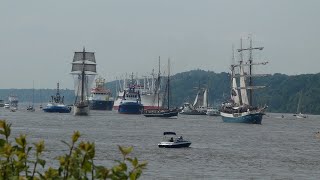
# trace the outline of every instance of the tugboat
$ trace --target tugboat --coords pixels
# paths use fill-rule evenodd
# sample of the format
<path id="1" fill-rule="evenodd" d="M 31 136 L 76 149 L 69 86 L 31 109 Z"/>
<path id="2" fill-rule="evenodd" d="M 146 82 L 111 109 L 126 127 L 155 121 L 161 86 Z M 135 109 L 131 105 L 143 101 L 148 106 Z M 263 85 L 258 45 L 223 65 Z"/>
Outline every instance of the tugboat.
<path id="1" fill-rule="evenodd" d="M 96 87 L 91 90 L 91 94 L 89 98 L 90 109 L 93 110 L 112 110 L 114 102 L 111 92 L 109 89 L 105 89 L 104 87 L 105 83 L 105 79 L 104 79 L 101 77 L 100 77 L 95 80 L 96 83 Z"/>
<path id="2" fill-rule="evenodd" d="M 124 91 L 123 97 L 121 101 L 119 106 L 118 111 L 121 114 L 141 114 L 143 111 L 143 105 L 141 102 L 140 92 L 135 90 L 135 85 L 133 82 L 133 73 L 131 83 L 129 87 L 129 89 Z"/>
<path id="3" fill-rule="evenodd" d="M 165 132 L 164 131 L 163 136 L 164 134 L 163 141 L 158 144 L 158 147 L 161 148 L 178 148 L 189 147 L 191 144 L 191 142 L 187 140 L 184 140 L 182 136 L 178 137 L 177 137 L 175 132 Z"/>
<path id="4" fill-rule="evenodd" d="M 55 96 L 51 96 L 51 100 L 43 110 L 44 112 L 55 113 L 70 113 L 71 109 L 71 107 L 66 106 L 64 103 L 64 96 L 60 96 L 59 89 L 59 83 L 57 83 L 57 91 Z"/>
<path id="5" fill-rule="evenodd" d="M 238 123 L 261 124 L 262 118 L 265 113 L 264 113 L 267 106 L 261 107 L 253 106 L 253 89 L 264 88 L 266 86 L 253 86 L 252 77 L 257 75 L 252 74 L 252 65 L 264 65 L 269 62 L 253 63 L 252 52 L 254 50 L 263 50 L 263 47 L 252 47 L 252 40 L 250 37 L 250 48 L 242 48 L 242 38 L 241 41 L 241 46 L 238 50 L 240 53 L 240 58 L 239 64 L 235 64 L 231 65 L 231 101 L 223 103 L 220 109 L 220 114 L 224 122 Z M 243 51 L 249 51 L 249 60 L 246 62 L 243 61 Z M 249 72 L 245 72 L 244 69 L 245 65 L 249 67 Z M 239 74 L 235 74 L 235 68 L 239 68 Z M 239 78 L 240 87 L 237 86 L 237 82 L 238 82 L 236 78 Z M 249 84 L 246 83 L 246 78 L 249 78 Z M 248 99 L 247 90 L 249 90 L 249 97 Z M 233 56 L 233 62 L 234 60 L 234 54 Z M 258 75 L 261 76 L 265 75 Z"/>

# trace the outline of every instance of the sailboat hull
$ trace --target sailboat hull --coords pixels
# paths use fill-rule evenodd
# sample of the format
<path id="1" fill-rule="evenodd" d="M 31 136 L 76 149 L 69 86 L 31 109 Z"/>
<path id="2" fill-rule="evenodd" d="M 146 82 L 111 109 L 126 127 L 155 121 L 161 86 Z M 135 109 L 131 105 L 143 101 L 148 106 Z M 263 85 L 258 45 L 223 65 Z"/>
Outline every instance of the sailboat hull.
<path id="1" fill-rule="evenodd" d="M 176 110 L 165 110 L 161 111 L 156 111 L 152 112 L 151 110 L 151 112 L 145 111 L 143 115 L 146 117 L 173 117 L 178 116 L 178 111 Z"/>
<path id="2" fill-rule="evenodd" d="M 232 114 L 221 112 L 221 114 L 220 114 L 222 118 L 223 122 L 232 123 L 240 123 L 257 124 L 261 124 L 264 113 L 258 112 L 260 113 L 236 113 Z"/>
<path id="3" fill-rule="evenodd" d="M 74 106 L 73 110 L 74 108 L 74 115 L 79 116 L 85 116 L 89 115 L 89 106 Z"/>

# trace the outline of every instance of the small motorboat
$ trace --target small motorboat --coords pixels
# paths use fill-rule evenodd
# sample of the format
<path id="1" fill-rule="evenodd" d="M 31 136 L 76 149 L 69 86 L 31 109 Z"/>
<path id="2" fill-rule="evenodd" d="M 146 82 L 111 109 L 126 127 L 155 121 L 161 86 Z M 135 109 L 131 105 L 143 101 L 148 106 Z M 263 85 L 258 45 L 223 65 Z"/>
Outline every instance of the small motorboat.
<path id="1" fill-rule="evenodd" d="M 299 114 L 295 114 L 292 116 L 296 116 L 296 117 L 301 119 L 302 118 L 307 118 L 307 115 L 303 114 L 300 112 Z"/>
<path id="2" fill-rule="evenodd" d="M 34 107 L 30 105 L 30 106 L 27 107 L 27 111 L 31 112 L 35 112 L 35 111 Z"/>
<path id="3" fill-rule="evenodd" d="M 17 108 L 15 107 L 11 107 L 10 110 L 12 112 L 16 112 L 17 110 Z"/>
<path id="4" fill-rule="evenodd" d="M 158 144 L 158 147 L 161 148 L 178 148 L 189 147 L 191 144 L 191 142 L 187 140 L 184 140 L 182 136 L 178 137 L 177 137 L 175 132 L 165 132 L 164 131 L 163 136 L 164 134 L 163 141 Z"/>
<path id="5" fill-rule="evenodd" d="M 10 109 L 10 104 L 9 103 L 5 103 L 4 106 L 4 108 L 9 109 Z"/>

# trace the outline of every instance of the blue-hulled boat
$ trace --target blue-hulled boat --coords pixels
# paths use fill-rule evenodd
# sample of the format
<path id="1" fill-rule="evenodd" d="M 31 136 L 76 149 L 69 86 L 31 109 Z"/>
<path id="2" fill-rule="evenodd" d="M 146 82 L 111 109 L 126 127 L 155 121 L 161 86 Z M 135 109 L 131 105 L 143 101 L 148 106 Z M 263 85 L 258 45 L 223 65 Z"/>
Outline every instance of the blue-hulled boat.
<path id="1" fill-rule="evenodd" d="M 250 48 L 242 48 L 242 39 L 241 42 L 241 46 L 238 52 L 240 52 L 240 59 L 239 64 L 235 64 L 231 65 L 231 99 L 229 102 L 223 103 L 220 109 L 220 114 L 224 122 L 240 123 L 261 124 L 263 115 L 265 114 L 264 112 L 267 106 L 261 107 L 257 107 L 252 105 L 253 98 L 253 89 L 263 88 L 265 86 L 253 86 L 252 77 L 257 75 L 252 74 L 252 65 L 264 65 L 268 63 L 268 62 L 257 63 L 253 63 L 252 52 L 254 50 L 262 50 L 264 47 L 252 47 L 252 40 L 250 37 Z M 249 51 L 249 60 L 246 62 L 243 61 L 243 51 Z M 245 66 L 249 67 L 247 72 L 243 71 Z M 236 67 L 239 73 L 240 74 L 236 74 L 235 71 Z M 240 82 L 240 87 L 237 86 L 237 82 Z M 249 97 L 248 99 L 247 90 L 249 91 Z M 247 84 L 246 82 L 248 77 L 249 81 Z M 233 63 L 235 61 L 233 55 Z"/>
<path id="2" fill-rule="evenodd" d="M 239 109 L 238 107 L 233 105 L 229 106 L 227 105 L 223 105 L 223 109 L 219 110 L 221 111 L 220 114 L 224 122 L 239 123 L 259 124 L 261 124 L 263 115 L 265 115 L 264 111 L 266 107 L 260 108 L 261 109 L 256 109 L 251 107 L 247 107 L 240 110 Z"/>
<path id="3" fill-rule="evenodd" d="M 124 114 L 141 114 L 143 111 L 143 105 L 141 102 L 140 92 L 135 90 L 135 85 L 132 83 L 129 88 L 129 89 L 124 91 L 124 94 L 119 106 L 118 111 L 119 113 Z M 132 81 L 133 83 L 133 80 Z"/>
<path id="4" fill-rule="evenodd" d="M 64 96 L 60 96 L 59 89 L 59 83 L 57 83 L 57 92 L 55 96 L 51 96 L 51 100 L 43 110 L 44 112 L 55 113 L 70 113 L 71 111 L 71 107 L 66 106 L 64 103 Z"/>

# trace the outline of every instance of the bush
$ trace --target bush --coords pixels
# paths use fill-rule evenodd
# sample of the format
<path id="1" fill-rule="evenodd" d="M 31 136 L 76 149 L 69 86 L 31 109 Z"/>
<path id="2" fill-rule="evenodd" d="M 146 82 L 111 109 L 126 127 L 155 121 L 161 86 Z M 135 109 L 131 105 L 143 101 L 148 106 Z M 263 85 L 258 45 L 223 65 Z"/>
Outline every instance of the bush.
<path id="1" fill-rule="evenodd" d="M 15 179 L 30 179 L 34 180 L 41 179 L 85 179 L 132 179 L 130 180 L 138 179 L 142 173 L 142 170 L 146 168 L 147 162 L 139 162 L 137 158 L 131 158 L 128 156 L 132 151 L 134 147 L 123 147 L 119 146 L 119 149 L 122 155 L 122 161 L 117 161 L 117 164 L 110 168 L 107 168 L 103 166 L 98 166 L 94 164 L 95 150 L 95 144 L 90 142 L 78 141 L 81 135 L 79 131 L 75 131 L 72 136 L 71 143 L 61 141 L 69 147 L 69 153 L 58 157 L 59 163 L 59 168 L 54 168 L 50 167 L 42 172 L 40 172 L 36 169 L 41 165 L 44 170 L 46 162 L 41 156 L 45 149 L 45 144 L 43 140 L 33 144 L 33 147 L 28 144 L 26 137 L 26 135 L 21 135 L 15 139 L 15 143 L 10 142 L 9 139 L 11 132 L 11 124 L 9 124 L 4 120 L 0 120 L 0 134 L 3 135 L 0 139 L 0 180 Z"/>

